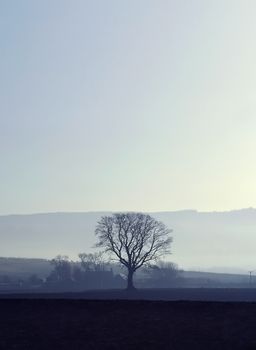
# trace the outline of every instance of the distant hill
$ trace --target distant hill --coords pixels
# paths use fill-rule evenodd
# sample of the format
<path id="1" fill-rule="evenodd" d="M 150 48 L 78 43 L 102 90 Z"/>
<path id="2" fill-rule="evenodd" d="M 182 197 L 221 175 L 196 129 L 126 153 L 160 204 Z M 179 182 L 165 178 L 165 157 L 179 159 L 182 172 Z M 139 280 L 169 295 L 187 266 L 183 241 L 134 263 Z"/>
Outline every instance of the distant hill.
<path id="1" fill-rule="evenodd" d="M 184 269 L 196 269 L 200 268 L 203 270 L 211 268 L 211 271 L 239 272 L 256 269 L 256 209 L 243 209 L 227 212 L 200 212 L 193 210 L 151 213 L 156 218 L 160 220 L 173 229 L 173 236 L 174 240 L 172 248 L 173 254 L 169 259 L 179 264 Z M 60 253 L 69 255 L 74 260 L 79 252 L 92 251 L 96 241 L 94 234 L 95 225 L 102 215 L 111 214 L 106 212 L 88 212 L 86 213 L 55 213 L 45 214 L 0 216 L 0 256 L 9 256 L 39 258 L 51 258 Z"/>
<path id="2" fill-rule="evenodd" d="M 0 276 L 7 276 L 11 278 L 15 278 L 25 279 L 29 277 L 34 274 L 35 274 L 43 278 L 47 277 L 51 271 L 52 267 L 48 261 L 44 259 L 37 259 L 15 258 L 6 258 L 0 257 Z"/>

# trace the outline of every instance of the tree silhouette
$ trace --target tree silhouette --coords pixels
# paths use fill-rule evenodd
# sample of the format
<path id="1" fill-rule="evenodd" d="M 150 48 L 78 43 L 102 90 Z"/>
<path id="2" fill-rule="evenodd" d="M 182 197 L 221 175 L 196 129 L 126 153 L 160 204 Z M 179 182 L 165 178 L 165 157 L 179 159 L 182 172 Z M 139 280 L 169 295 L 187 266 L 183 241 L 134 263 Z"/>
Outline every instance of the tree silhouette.
<path id="1" fill-rule="evenodd" d="M 104 271 L 106 264 L 106 263 L 103 257 L 103 252 L 98 252 L 96 253 L 81 253 L 77 256 L 80 258 L 81 262 L 81 266 L 85 272 L 92 271 Z"/>
<path id="2" fill-rule="evenodd" d="M 57 255 L 55 258 L 50 261 L 51 265 L 53 265 L 54 269 L 52 273 L 56 278 L 57 281 L 66 281 L 71 280 L 71 271 L 72 269 L 69 260 L 68 256 Z"/>
<path id="3" fill-rule="evenodd" d="M 169 235 L 171 231 L 163 223 L 156 220 L 149 215 L 138 213 L 116 213 L 111 216 L 103 216 L 97 225 L 95 232 L 98 238 L 97 246 L 101 247 L 105 247 L 105 250 L 115 256 L 120 263 L 126 267 L 128 272 L 127 279 L 127 289 L 130 290 L 134 289 L 133 276 L 136 270 L 151 261 L 155 260 L 164 255 L 170 253 L 170 246 L 172 239 Z"/>

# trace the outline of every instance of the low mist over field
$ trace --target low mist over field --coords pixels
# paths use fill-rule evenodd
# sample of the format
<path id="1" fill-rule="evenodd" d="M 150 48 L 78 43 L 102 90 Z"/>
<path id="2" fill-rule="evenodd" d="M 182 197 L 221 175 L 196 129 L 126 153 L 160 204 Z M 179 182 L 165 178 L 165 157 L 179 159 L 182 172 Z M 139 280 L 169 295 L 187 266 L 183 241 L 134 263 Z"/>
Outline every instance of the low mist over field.
<path id="1" fill-rule="evenodd" d="M 255 268 L 255 253 L 256 209 L 243 209 L 226 212 L 198 212 L 193 210 L 150 213 L 156 218 L 162 221 L 173 230 L 172 234 L 174 241 L 172 247 L 172 254 L 167 259 L 178 263 L 181 268 L 209 270 L 221 272 L 246 272 Z M 102 215 L 109 214 L 109 212 L 90 212 L 86 213 L 61 213 L 0 216 L 0 233 L 1 237 L 0 256 L 9 256 L 39 258 L 51 258 L 60 253 L 69 255 L 73 259 L 77 259 L 77 254 L 84 251 L 93 251 L 95 242 L 94 230 L 97 222 Z"/>

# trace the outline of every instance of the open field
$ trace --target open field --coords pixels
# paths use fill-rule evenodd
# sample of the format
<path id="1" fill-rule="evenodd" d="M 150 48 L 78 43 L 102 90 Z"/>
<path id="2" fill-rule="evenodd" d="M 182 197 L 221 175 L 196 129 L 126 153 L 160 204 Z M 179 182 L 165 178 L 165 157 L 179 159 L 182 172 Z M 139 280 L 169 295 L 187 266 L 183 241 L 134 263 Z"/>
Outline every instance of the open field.
<path id="1" fill-rule="evenodd" d="M 205 350 L 218 349 L 239 349 L 248 350 L 256 349 L 256 303 L 175 301 L 109 300 L 49 299 L 0 299 L 1 316 L 0 321 L 0 349 L 23 349 L 59 349 L 63 350 L 90 349 L 172 349 L 176 350 L 187 349 Z"/>
<path id="2" fill-rule="evenodd" d="M 82 292 L 62 292 L 46 291 L 45 289 L 31 290 L 33 289 L 17 292 L 17 290 L 0 292 L 0 299 L 14 299 L 18 298 L 27 299 L 78 299 L 101 300 L 145 300 L 178 301 L 184 300 L 189 301 L 208 301 L 239 302 L 256 302 L 256 288 L 164 288 L 162 289 L 158 288 L 156 289 L 138 289 L 131 293 L 124 290 L 117 289 L 95 290 L 89 290 Z"/>

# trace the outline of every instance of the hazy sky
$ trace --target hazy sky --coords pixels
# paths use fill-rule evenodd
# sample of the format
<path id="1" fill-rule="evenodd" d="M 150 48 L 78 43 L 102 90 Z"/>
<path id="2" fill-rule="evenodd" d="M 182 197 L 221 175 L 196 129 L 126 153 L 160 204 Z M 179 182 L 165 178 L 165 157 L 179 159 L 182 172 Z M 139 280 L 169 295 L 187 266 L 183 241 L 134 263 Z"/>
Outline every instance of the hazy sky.
<path id="1" fill-rule="evenodd" d="M 256 206 L 256 20 L 256 0 L 131 0 L 127 1 L 83 0 L 0 0 L 0 214 L 53 211 L 128 210 L 159 211 L 192 208 L 207 211 Z"/>

